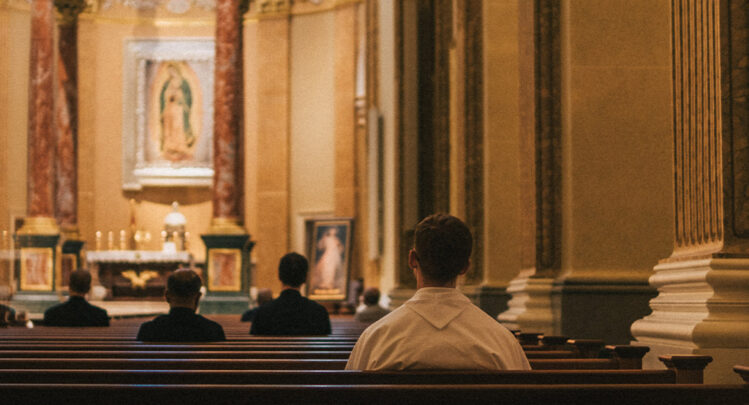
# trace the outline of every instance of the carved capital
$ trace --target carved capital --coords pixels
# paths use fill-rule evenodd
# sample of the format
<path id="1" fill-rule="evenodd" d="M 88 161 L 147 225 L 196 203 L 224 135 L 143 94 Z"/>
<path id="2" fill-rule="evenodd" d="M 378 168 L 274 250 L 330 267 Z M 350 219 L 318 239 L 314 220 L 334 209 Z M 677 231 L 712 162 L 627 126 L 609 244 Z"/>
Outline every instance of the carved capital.
<path id="1" fill-rule="evenodd" d="M 86 0 L 54 0 L 54 5 L 60 15 L 60 24 L 63 25 L 73 24 L 77 19 L 79 14 L 85 10 L 87 6 Z"/>

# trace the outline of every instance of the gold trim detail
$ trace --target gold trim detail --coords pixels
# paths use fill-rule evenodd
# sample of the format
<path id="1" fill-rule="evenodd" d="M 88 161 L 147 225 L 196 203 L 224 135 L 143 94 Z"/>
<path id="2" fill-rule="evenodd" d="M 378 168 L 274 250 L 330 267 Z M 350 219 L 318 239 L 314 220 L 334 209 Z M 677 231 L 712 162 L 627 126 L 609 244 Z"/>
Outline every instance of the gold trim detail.
<path id="1" fill-rule="evenodd" d="M 28 217 L 24 219 L 24 224 L 17 232 L 18 235 L 57 235 L 60 233 L 60 229 L 55 219 L 51 217 Z"/>
<path id="2" fill-rule="evenodd" d="M 20 269 L 20 291 L 53 291 L 53 275 L 54 277 L 53 260 L 54 252 L 53 248 L 21 248 Z M 28 262 L 34 256 L 38 256 L 39 255 L 43 255 L 48 257 L 40 259 L 45 261 L 44 265 L 47 267 L 42 270 L 46 273 L 47 283 L 43 284 L 38 283 L 34 284 L 28 282 L 29 271 Z"/>
<path id="3" fill-rule="evenodd" d="M 247 234 L 247 232 L 239 223 L 239 219 L 232 217 L 222 217 L 218 218 L 212 218 L 211 225 L 208 231 L 209 234 L 225 234 L 238 235 Z"/>
<path id="4" fill-rule="evenodd" d="M 220 248 L 218 249 L 209 249 L 207 267 L 207 271 L 206 284 L 208 291 L 223 291 L 236 292 L 241 291 L 241 280 L 242 260 L 241 249 L 232 249 Z M 234 266 L 231 276 L 231 285 L 223 284 L 218 286 L 214 285 L 214 281 L 217 277 L 221 279 L 221 275 L 216 274 L 217 270 L 215 266 L 216 260 L 219 256 L 232 257 L 233 263 L 229 262 L 228 264 Z"/>

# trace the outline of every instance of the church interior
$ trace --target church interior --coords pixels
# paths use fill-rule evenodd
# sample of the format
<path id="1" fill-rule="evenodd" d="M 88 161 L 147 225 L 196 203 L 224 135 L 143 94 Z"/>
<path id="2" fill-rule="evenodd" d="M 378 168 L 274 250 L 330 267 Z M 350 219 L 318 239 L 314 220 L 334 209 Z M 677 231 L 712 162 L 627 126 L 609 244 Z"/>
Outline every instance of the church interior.
<path id="1" fill-rule="evenodd" d="M 459 289 L 484 311 L 511 329 L 649 347 L 642 368 L 663 368 L 659 355 L 689 354 L 713 356 L 704 381 L 739 384 L 733 365 L 749 365 L 749 76 L 749 0 L 0 0 L 0 301 L 34 316 L 66 296 L 66 272 L 87 267 L 95 278 L 90 300 L 122 316 L 163 311 L 164 275 L 182 265 L 201 270 L 205 287 L 200 313 L 239 314 L 250 306 L 258 288 L 282 291 L 277 277 L 278 259 L 292 250 L 336 271 L 309 281 L 306 295 L 330 304 L 356 301 L 355 284 L 381 289 L 383 305 L 395 308 L 415 294 L 416 282 L 407 260 L 415 224 L 430 214 L 443 211 L 463 219 L 475 238 L 470 270 L 459 281 Z"/>

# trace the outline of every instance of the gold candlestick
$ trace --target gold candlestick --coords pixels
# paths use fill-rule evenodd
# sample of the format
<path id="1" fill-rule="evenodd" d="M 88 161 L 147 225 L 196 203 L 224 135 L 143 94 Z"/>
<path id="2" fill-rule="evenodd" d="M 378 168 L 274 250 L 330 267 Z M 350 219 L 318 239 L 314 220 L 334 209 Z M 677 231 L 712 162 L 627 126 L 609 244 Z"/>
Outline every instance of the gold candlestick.
<path id="1" fill-rule="evenodd" d="M 101 250 L 102 234 L 102 232 L 100 231 L 96 231 L 95 236 L 95 250 L 97 251 Z"/>
<path id="2" fill-rule="evenodd" d="M 187 251 L 189 247 L 189 239 L 190 233 L 186 231 L 184 234 L 183 246 L 183 250 Z"/>
<path id="3" fill-rule="evenodd" d="M 114 235 L 112 231 L 108 231 L 107 236 L 107 250 L 114 250 Z"/>
<path id="4" fill-rule="evenodd" d="M 164 244 L 165 246 L 167 236 L 167 232 L 165 231 L 161 231 L 160 235 L 161 237 L 161 245 L 162 251 L 164 248 Z"/>
<path id="5" fill-rule="evenodd" d="M 8 232 L 7 230 L 3 230 L 2 233 L 2 250 L 7 250 L 9 249 L 8 236 Z"/>

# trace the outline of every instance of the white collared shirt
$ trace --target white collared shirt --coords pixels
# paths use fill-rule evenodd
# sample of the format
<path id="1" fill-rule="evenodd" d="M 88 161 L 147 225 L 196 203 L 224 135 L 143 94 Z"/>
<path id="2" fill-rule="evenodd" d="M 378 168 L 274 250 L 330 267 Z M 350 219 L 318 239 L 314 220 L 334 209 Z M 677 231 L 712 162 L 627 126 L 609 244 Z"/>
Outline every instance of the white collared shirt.
<path id="1" fill-rule="evenodd" d="M 414 296 L 398 308 L 366 329 L 358 340 L 349 358 L 346 370 L 406 370 L 410 369 L 491 370 L 529 370 L 530 366 L 522 348 L 510 331 L 476 306 L 464 295 L 454 288 L 427 287 L 419 289 Z"/>

